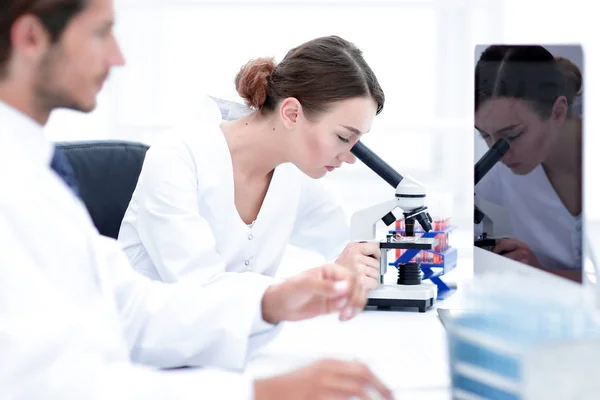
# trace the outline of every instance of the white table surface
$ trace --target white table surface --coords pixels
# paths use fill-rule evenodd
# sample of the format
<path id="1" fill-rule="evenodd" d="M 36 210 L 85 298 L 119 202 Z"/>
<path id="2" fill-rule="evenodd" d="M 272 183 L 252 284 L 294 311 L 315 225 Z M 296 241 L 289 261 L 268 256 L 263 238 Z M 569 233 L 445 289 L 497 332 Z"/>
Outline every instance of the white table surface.
<path id="1" fill-rule="evenodd" d="M 306 321 L 286 323 L 278 336 L 270 343 L 253 356 L 249 363 L 246 373 L 255 378 L 277 375 L 297 369 L 312 362 L 325 358 L 331 358 L 351 360 L 356 359 L 367 364 L 378 377 L 394 391 L 396 399 L 427 400 L 451 400 L 449 366 L 446 343 L 446 333 L 436 311 L 436 307 L 461 308 L 461 286 L 473 277 L 472 232 L 457 230 L 452 233 L 452 244 L 458 248 L 457 268 L 441 278 L 445 283 L 456 282 L 459 288 L 447 300 L 437 302 L 423 314 L 415 310 L 401 311 L 388 311 L 366 310 L 350 321 L 340 323 L 335 315 L 320 317 Z M 299 272 L 308 265 L 317 265 L 317 259 L 311 259 L 307 253 L 292 251 L 284 258 L 281 277 L 290 276 Z"/>
<path id="2" fill-rule="evenodd" d="M 366 310 L 351 321 L 340 323 L 335 315 L 321 317 L 302 322 L 286 323 L 281 332 L 272 342 L 258 352 L 249 363 L 246 373 L 255 378 L 276 375 L 297 369 L 312 362 L 328 357 L 349 360 L 356 359 L 367 364 L 380 379 L 394 391 L 396 399 L 427 400 L 451 400 L 451 387 L 447 349 L 446 332 L 438 317 L 436 307 L 460 309 L 464 305 L 461 288 L 473 278 L 473 250 L 466 252 L 463 246 L 459 251 L 458 268 L 442 278 L 445 283 L 456 282 L 459 289 L 444 301 L 439 301 L 424 313 L 413 311 L 386 311 Z M 600 255 L 600 221 L 590 221 L 587 226 L 591 244 L 596 253 Z M 481 253 L 478 258 L 478 269 L 496 269 L 494 258 L 499 258 Z M 459 240 L 466 236 L 463 232 L 459 232 Z M 515 262 L 511 269 L 521 269 Z M 507 268 L 505 260 L 501 268 Z M 528 268 L 525 273 L 532 273 Z"/>
<path id="3" fill-rule="evenodd" d="M 314 361 L 325 358 L 356 360 L 366 363 L 379 378 L 394 391 L 395 399 L 428 400 L 442 400 L 451 399 L 448 355 L 445 330 L 438 317 L 435 307 L 460 308 L 460 290 L 444 301 L 438 302 L 424 313 L 413 311 L 389 311 L 365 310 L 354 319 L 346 322 L 339 322 L 336 315 L 320 317 L 311 320 L 291 323 L 286 323 L 281 332 L 275 339 L 253 357 L 248 366 L 247 373 L 256 378 L 276 375 L 297 369 Z"/>
<path id="4" fill-rule="evenodd" d="M 254 377 L 266 377 L 291 371 L 323 358 L 331 358 L 351 360 L 355 359 L 366 363 L 379 378 L 394 391 L 396 399 L 427 400 L 451 400 L 451 386 L 447 348 L 446 332 L 438 317 L 436 308 L 460 309 L 464 306 L 461 288 L 473 278 L 473 256 L 462 249 L 459 253 L 458 268 L 442 278 L 445 283 L 456 282 L 459 289 L 444 301 L 439 301 L 424 313 L 413 311 L 386 311 L 366 310 L 351 321 L 340 323 L 335 315 L 325 316 L 302 322 L 286 323 L 279 335 L 250 360 L 246 373 Z M 588 225 L 592 247 L 600 254 L 600 222 L 594 221 Z M 477 263 L 479 269 L 497 269 L 496 260 L 503 259 L 494 255 L 490 256 L 480 252 Z M 525 268 L 524 273 L 537 273 Z M 517 262 L 511 267 L 520 270 Z M 508 268 L 504 260 L 501 268 Z"/>

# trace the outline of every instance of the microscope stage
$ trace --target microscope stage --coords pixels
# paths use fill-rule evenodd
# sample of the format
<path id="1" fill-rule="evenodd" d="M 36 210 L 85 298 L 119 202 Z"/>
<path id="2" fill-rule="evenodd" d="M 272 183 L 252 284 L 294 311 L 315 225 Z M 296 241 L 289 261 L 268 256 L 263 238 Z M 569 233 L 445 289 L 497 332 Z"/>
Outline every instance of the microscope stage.
<path id="1" fill-rule="evenodd" d="M 419 308 L 419 312 L 425 312 L 427 308 L 433 305 L 437 296 L 437 288 L 436 284 L 422 283 L 419 285 L 382 284 L 376 289 L 369 291 L 367 306 L 375 306 L 379 308 L 414 307 Z"/>

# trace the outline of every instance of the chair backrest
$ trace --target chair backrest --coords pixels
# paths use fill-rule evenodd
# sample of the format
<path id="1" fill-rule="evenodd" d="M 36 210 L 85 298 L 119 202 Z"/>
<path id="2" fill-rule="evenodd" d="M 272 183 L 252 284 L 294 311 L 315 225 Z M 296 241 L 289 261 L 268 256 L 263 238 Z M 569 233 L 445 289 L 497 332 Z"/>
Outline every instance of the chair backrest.
<path id="1" fill-rule="evenodd" d="M 79 141 L 77 142 L 61 142 L 55 143 L 56 147 L 62 150 L 73 168 L 83 202 L 84 202 L 93 221 L 100 234 L 117 239 L 122 219 L 129 204 L 141 171 L 146 152 L 150 146 L 141 143 L 122 141 Z"/>

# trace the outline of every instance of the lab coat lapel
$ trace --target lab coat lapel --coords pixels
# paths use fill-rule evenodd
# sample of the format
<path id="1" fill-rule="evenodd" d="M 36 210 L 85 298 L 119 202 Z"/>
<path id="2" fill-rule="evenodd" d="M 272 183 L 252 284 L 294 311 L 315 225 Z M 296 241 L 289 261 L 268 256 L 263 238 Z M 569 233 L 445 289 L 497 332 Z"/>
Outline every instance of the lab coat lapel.
<path id="1" fill-rule="evenodd" d="M 260 235 L 267 235 L 272 236 L 279 233 L 289 236 L 297 211 L 300 189 L 299 185 L 290 184 L 293 182 L 299 182 L 297 178 L 293 177 L 293 166 L 289 164 L 284 164 L 277 167 L 273 175 L 272 180 L 253 228 L 254 232 Z"/>

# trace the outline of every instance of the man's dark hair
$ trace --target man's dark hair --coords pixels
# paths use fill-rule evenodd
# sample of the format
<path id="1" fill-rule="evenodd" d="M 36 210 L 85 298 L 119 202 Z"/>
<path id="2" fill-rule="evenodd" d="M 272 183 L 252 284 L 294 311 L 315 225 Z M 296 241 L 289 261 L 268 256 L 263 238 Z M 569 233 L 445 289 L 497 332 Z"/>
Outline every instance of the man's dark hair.
<path id="1" fill-rule="evenodd" d="M 0 78 L 6 74 L 7 64 L 11 56 L 12 50 L 10 34 L 13 25 L 21 16 L 29 14 L 36 16 L 47 30 L 53 43 L 59 40 L 65 28 L 71 19 L 84 9 L 87 4 L 87 0 L 4 0 L 3 8 L 0 14 Z"/>

